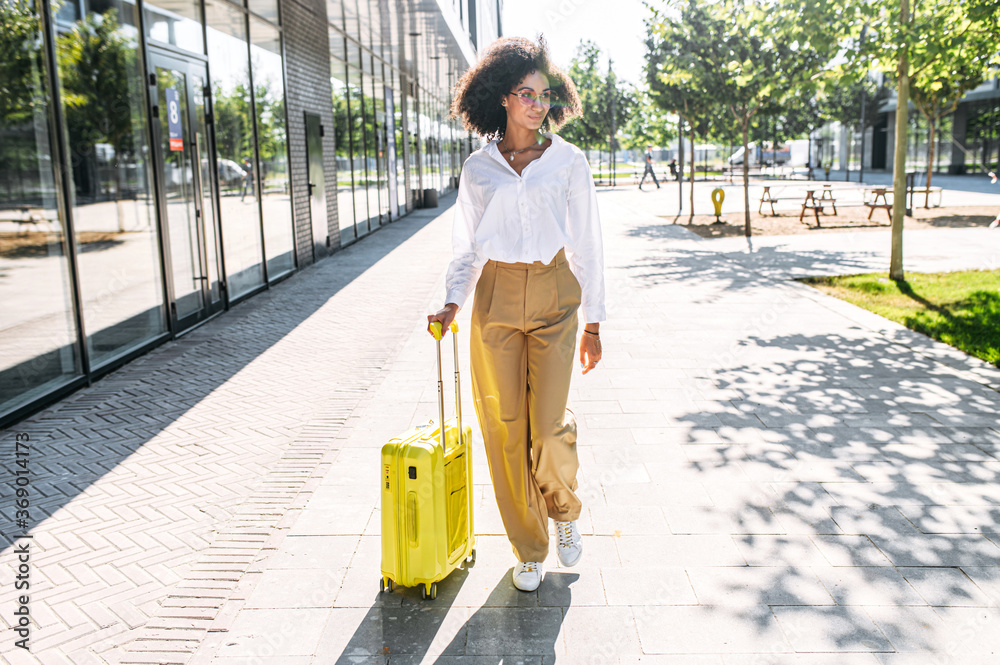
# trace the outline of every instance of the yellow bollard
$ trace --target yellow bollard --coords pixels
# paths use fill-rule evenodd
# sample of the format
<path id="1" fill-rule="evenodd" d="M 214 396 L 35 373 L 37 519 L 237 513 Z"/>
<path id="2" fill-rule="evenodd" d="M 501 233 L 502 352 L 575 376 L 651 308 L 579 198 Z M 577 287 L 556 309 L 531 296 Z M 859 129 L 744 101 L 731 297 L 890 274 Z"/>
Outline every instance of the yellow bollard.
<path id="1" fill-rule="evenodd" d="M 725 196 L 723 189 L 717 188 L 711 192 L 711 199 L 715 210 L 716 224 L 722 223 L 720 218 L 722 206 Z"/>

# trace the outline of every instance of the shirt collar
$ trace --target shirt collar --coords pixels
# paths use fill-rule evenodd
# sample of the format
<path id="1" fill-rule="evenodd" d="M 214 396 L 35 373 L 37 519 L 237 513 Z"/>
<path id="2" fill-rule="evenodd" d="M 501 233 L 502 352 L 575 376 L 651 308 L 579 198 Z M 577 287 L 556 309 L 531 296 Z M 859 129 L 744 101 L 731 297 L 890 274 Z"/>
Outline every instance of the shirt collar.
<path id="1" fill-rule="evenodd" d="M 501 153 L 498 147 L 499 139 L 494 139 L 486 145 L 487 146 L 483 149 L 495 159 L 503 163 L 507 163 L 506 159 Z M 545 151 L 552 150 L 556 145 L 560 145 L 566 143 L 560 136 L 551 132 L 542 132 L 542 135 L 552 140 L 552 145 Z"/>

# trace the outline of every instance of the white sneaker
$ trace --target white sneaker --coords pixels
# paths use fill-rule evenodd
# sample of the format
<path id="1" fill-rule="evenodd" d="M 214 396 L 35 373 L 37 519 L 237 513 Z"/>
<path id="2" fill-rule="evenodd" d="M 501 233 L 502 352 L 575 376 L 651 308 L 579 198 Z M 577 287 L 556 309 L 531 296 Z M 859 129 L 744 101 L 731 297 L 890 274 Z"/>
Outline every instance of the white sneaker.
<path id="1" fill-rule="evenodd" d="M 555 521 L 555 526 L 557 541 L 557 555 L 560 562 L 564 567 L 571 567 L 577 564 L 582 555 L 582 538 L 577 530 L 575 521 L 563 522 L 559 521 Z"/>
<path id="2" fill-rule="evenodd" d="M 518 562 L 513 570 L 513 584 L 519 590 L 528 592 L 536 590 L 539 586 L 541 581 L 544 576 L 542 562 Z"/>

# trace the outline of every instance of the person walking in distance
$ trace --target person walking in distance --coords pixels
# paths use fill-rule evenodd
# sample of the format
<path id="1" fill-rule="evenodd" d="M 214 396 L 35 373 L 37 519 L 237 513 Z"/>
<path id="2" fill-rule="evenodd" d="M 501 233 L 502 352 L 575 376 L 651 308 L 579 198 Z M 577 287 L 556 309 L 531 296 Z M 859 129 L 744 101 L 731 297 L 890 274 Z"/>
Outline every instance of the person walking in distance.
<path id="1" fill-rule="evenodd" d="M 543 566 L 549 551 L 549 519 L 554 519 L 558 558 L 563 566 L 574 566 L 583 554 L 583 542 L 576 525 L 582 506 L 577 490 L 577 428 L 574 414 L 566 407 L 577 342 L 578 310 L 586 323 L 579 339 L 579 360 L 586 375 L 601 362 L 600 323 L 605 320 L 603 242 L 592 170 L 583 152 L 553 132 L 581 111 L 573 81 L 550 61 L 544 38 L 503 37 L 490 45 L 481 60 L 460 78 L 451 105 L 452 115 L 489 142 L 465 160 L 458 191 L 453 230 L 453 258 L 447 270 L 445 307 L 426 318 L 446 330 L 473 290 L 470 345 L 473 396 L 498 507 L 517 562 L 511 575 L 516 589 L 535 591 L 544 577 Z"/>
<path id="2" fill-rule="evenodd" d="M 658 189 L 660 188 L 653 166 L 652 151 L 652 146 L 647 146 L 647 150 L 645 154 L 644 161 L 645 163 L 644 172 L 639 184 L 639 190 L 642 191 L 642 186 L 647 176 L 651 176 L 654 183 Z"/>

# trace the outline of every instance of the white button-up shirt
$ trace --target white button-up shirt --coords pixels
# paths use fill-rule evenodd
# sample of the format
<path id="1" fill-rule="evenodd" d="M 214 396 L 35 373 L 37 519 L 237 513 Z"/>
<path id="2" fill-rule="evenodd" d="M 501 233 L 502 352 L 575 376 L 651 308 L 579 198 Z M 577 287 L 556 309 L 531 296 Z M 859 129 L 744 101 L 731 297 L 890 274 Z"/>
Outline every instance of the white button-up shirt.
<path id="1" fill-rule="evenodd" d="M 506 262 L 550 262 L 564 247 L 569 266 L 581 287 L 581 307 L 586 323 L 594 323 L 606 320 L 605 301 L 603 243 L 594 182 L 588 161 L 582 151 L 557 135 L 545 133 L 553 142 L 539 157 L 525 166 L 520 176 L 500 152 L 496 140 L 471 154 L 465 162 L 461 176 L 453 228 L 453 258 L 446 277 L 447 302 L 462 306 L 472 291 L 487 260 Z"/>

